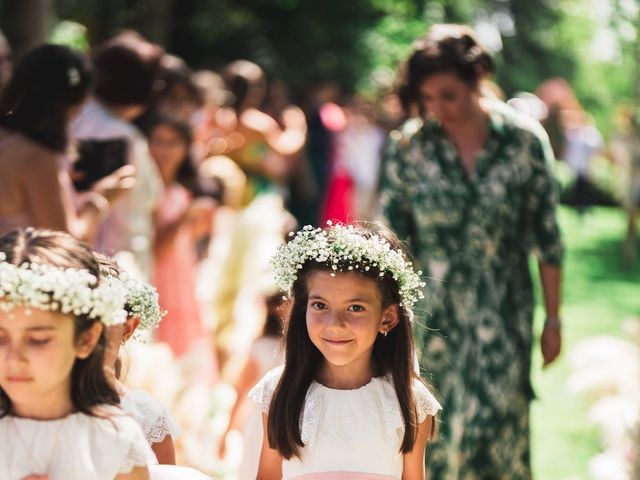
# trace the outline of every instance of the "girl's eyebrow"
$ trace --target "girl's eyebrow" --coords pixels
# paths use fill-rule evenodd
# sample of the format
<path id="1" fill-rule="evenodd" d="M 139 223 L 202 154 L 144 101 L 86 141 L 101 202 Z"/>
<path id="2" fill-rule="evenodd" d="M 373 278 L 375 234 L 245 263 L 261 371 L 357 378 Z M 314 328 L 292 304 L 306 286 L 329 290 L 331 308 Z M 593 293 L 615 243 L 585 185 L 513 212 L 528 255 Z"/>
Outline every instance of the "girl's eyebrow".
<path id="1" fill-rule="evenodd" d="M 350 302 L 369 303 L 373 303 L 371 299 L 364 297 L 352 297 L 354 298 L 347 299 L 346 302 Z M 323 296 L 317 295 L 313 295 L 313 294 L 308 296 L 309 299 L 320 299 L 324 300 Z"/>
<path id="2" fill-rule="evenodd" d="M 26 328 L 26 330 L 31 331 L 50 331 L 55 330 L 55 327 L 53 326 L 34 326 Z"/>

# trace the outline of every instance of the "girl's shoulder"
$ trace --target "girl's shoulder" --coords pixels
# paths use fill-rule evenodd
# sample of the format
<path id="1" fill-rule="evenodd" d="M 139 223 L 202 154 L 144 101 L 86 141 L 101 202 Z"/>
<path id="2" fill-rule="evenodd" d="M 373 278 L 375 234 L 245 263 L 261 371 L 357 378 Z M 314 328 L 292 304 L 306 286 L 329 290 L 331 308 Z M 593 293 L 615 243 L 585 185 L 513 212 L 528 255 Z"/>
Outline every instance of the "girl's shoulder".
<path id="1" fill-rule="evenodd" d="M 279 366 L 267 372 L 259 382 L 252 388 L 248 394 L 248 398 L 252 400 L 258 404 L 262 412 L 267 412 L 275 389 L 283 372 L 284 366 Z"/>
<path id="2" fill-rule="evenodd" d="M 435 416 L 442 407 L 436 398 L 420 378 L 414 376 L 412 383 L 412 391 L 417 411 L 419 424 L 423 422 L 427 416 Z"/>
<path id="3" fill-rule="evenodd" d="M 413 400 L 415 404 L 419 423 L 423 422 L 427 416 L 435 416 L 442 407 L 436 398 L 431 392 L 420 377 L 414 376 L 411 385 Z M 390 373 L 384 376 L 373 378 L 369 385 L 360 390 L 365 390 L 369 389 L 370 393 L 376 392 L 375 394 L 378 398 L 379 403 L 383 406 L 385 410 L 397 410 L 398 415 L 400 413 L 398 401 L 393 381 L 393 377 Z"/>

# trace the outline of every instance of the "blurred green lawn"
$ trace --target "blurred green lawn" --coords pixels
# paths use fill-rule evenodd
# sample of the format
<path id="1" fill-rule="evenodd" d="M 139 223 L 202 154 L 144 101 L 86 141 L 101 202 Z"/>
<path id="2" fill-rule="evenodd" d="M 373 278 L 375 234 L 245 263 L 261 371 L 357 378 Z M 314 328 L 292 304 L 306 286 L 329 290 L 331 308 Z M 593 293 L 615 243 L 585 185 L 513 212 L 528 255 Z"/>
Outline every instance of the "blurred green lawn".
<path id="1" fill-rule="evenodd" d="M 563 354 L 555 364 L 543 372 L 539 347 L 534 352 L 532 376 L 538 399 L 532 403 L 532 450 L 534 474 L 537 480 L 588 480 L 587 465 L 590 458 L 599 451 L 599 439 L 597 429 L 587 423 L 587 403 L 567 390 L 567 380 L 571 372 L 568 359 L 571 349 L 587 336 L 606 334 L 624 337 L 623 324 L 625 319 L 633 316 L 640 317 L 640 261 L 633 269 L 625 268 L 622 262 L 621 247 L 626 231 L 626 218 L 621 210 L 610 208 L 592 209 L 582 218 L 572 210 L 564 207 L 559 212 L 562 231 L 567 251 L 565 260 L 562 316 L 564 321 Z M 537 289 L 538 307 L 536 313 L 536 332 L 540 331 L 544 317 L 539 287 Z"/>

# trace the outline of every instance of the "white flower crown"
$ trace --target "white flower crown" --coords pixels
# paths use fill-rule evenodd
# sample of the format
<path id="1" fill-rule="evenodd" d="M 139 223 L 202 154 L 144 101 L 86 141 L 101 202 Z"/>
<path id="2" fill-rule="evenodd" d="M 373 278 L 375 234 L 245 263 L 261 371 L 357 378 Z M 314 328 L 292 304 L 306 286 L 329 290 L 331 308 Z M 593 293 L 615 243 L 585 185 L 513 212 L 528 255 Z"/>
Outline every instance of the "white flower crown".
<path id="1" fill-rule="evenodd" d="M 289 294 L 297 277 L 297 273 L 308 260 L 331 266 L 333 277 L 337 271 L 368 271 L 372 268 L 377 269 L 381 277 L 388 274 L 397 282 L 401 301 L 400 305 L 408 310 L 420 299 L 425 298 L 421 289 L 426 285 L 421 279 L 422 272 L 414 270 L 411 262 L 407 261 L 402 251 L 393 249 L 388 241 L 374 233 L 368 238 L 364 236 L 352 225 L 334 225 L 327 221 L 329 228 L 325 229 L 306 226 L 296 233 L 292 232 L 288 235 L 292 238 L 288 243 L 281 245 L 271 261 L 274 271 L 276 285 Z"/>
<path id="2" fill-rule="evenodd" d="M 99 320 L 106 326 L 121 324 L 126 320 L 127 314 L 124 307 L 128 292 L 122 282 L 115 279 L 106 278 L 98 283 L 98 278 L 85 269 L 65 269 L 37 263 L 25 263 L 19 266 L 6 262 L 6 254 L 0 251 L 0 310 L 9 311 L 16 307 L 25 307 L 48 311 L 58 311 L 63 314 L 84 315 L 91 319 Z"/>
<path id="3" fill-rule="evenodd" d="M 118 279 L 124 286 L 127 291 L 126 303 L 125 308 L 128 315 L 140 318 L 140 328 L 144 329 L 157 327 L 163 317 L 167 312 L 161 309 L 158 301 L 159 297 L 156 289 L 152 286 L 142 281 L 138 280 L 126 272 L 121 272 Z"/>

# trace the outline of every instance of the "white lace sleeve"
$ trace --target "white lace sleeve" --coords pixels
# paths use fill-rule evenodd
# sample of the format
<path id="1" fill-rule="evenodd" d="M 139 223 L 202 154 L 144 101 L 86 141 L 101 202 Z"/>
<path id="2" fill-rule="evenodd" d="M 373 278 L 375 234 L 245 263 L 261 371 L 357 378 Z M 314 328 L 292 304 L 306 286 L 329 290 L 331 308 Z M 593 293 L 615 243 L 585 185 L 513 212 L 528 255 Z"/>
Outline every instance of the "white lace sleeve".
<path id="1" fill-rule="evenodd" d="M 424 384 L 419 379 L 414 379 L 412 387 L 414 398 L 416 404 L 419 424 L 425 420 L 427 416 L 435 416 L 438 411 L 442 409 L 441 405 Z"/>
<path id="2" fill-rule="evenodd" d="M 129 390 L 124 393 L 121 398 L 121 407 L 135 419 L 141 426 L 147 440 L 150 444 L 162 442 L 168 435 L 176 439 L 180 433 L 180 429 L 162 403 L 152 396 L 143 390 Z"/>
<path id="3" fill-rule="evenodd" d="M 257 403 L 263 413 L 268 412 L 273 393 L 283 371 L 283 366 L 271 370 L 252 388 L 248 394 L 248 398 Z"/>

